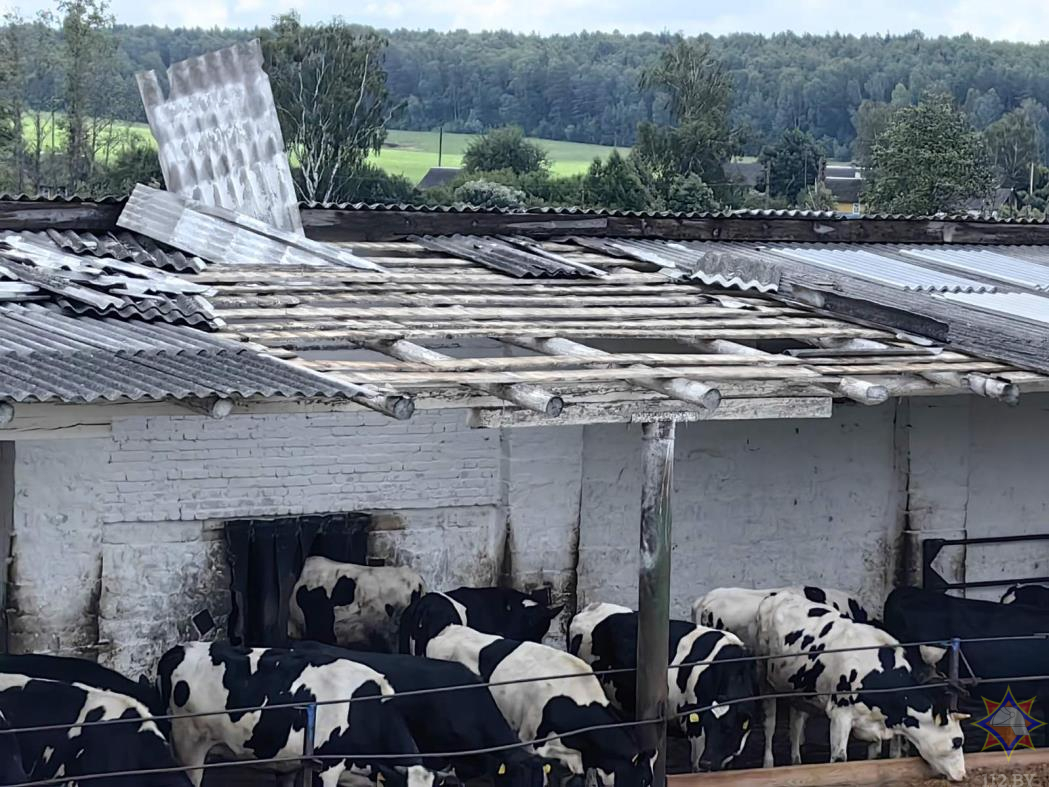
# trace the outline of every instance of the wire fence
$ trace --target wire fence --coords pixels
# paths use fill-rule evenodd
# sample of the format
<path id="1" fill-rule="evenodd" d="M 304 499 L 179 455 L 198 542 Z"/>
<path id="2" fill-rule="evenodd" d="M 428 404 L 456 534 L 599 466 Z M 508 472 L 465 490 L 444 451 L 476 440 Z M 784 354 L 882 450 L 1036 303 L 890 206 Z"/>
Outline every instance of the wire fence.
<path id="1" fill-rule="evenodd" d="M 950 661 L 949 675 L 904 686 L 830 691 L 796 691 L 768 692 L 716 701 L 706 705 L 693 705 L 683 711 L 667 713 L 654 719 L 628 720 L 558 731 L 544 737 L 497 746 L 439 752 L 365 753 L 317 754 L 314 749 L 316 711 L 318 707 L 390 700 L 394 697 L 407 697 L 494 689 L 536 682 L 596 678 L 636 673 L 636 667 L 594 670 L 456 685 L 397 692 L 393 695 L 378 695 L 255 705 L 189 713 L 162 714 L 10 728 L 0 731 L 0 735 L 72 731 L 87 728 L 231 715 L 236 716 L 268 711 L 291 710 L 306 711 L 303 754 L 258 759 L 234 760 L 160 768 L 109 771 L 22 782 L 13 787 L 47 787 L 77 782 L 247 767 L 286 771 L 302 770 L 307 776 L 326 762 L 344 761 L 357 763 L 412 760 L 420 758 L 442 761 L 495 754 L 514 749 L 531 750 L 564 738 L 615 729 L 630 729 L 652 724 L 659 725 L 719 708 L 764 701 L 795 700 L 858 695 L 873 696 L 943 688 L 956 700 L 959 692 L 980 682 L 1019 684 L 1049 682 L 1049 674 L 983 677 L 976 675 L 968 665 L 962 646 L 967 644 L 1049 640 L 1049 632 L 1026 635 L 942 639 L 830 649 L 813 648 L 780 654 L 749 655 L 729 658 L 713 658 L 670 664 L 668 673 L 698 667 L 739 663 L 758 663 L 885 649 L 910 649 L 928 646 L 943 648 Z M 963 677 L 960 672 L 963 662 L 969 675 Z M 461 712 L 454 705 L 449 712 Z M 302 784 L 310 785 L 308 777 Z"/>

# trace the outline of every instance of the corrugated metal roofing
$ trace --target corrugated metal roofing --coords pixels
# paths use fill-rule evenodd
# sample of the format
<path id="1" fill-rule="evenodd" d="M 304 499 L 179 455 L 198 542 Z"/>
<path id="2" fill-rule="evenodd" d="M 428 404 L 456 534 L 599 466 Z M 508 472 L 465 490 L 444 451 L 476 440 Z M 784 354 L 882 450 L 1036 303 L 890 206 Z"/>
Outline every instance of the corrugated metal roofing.
<path id="1" fill-rule="evenodd" d="M 413 236 L 410 240 L 429 250 L 472 261 L 489 268 L 517 277 L 598 277 L 606 275 L 603 271 L 568 259 L 544 249 L 538 244 L 523 238 L 452 235 L 454 236 Z"/>
<path id="2" fill-rule="evenodd" d="M 0 305 L 0 398 L 15 401 L 56 401 L 82 403 L 99 401 L 180 399 L 196 397 L 351 397 L 370 390 L 289 363 L 238 342 L 183 327 L 162 324 L 67 316 L 54 309 L 33 304 Z"/>
<path id="3" fill-rule="evenodd" d="M 995 292 L 995 287 L 976 280 L 901 261 L 887 255 L 852 246 L 832 246 L 828 245 L 798 246 L 775 245 L 768 248 L 774 253 L 828 270 L 856 276 L 875 282 L 915 292 Z"/>
<path id="4" fill-rule="evenodd" d="M 1027 260 L 1022 258 L 1023 249 L 1001 249 L 911 247 L 899 249 L 902 254 L 943 267 L 981 276 L 1004 284 L 1042 291 L 1049 290 L 1049 265 Z"/>

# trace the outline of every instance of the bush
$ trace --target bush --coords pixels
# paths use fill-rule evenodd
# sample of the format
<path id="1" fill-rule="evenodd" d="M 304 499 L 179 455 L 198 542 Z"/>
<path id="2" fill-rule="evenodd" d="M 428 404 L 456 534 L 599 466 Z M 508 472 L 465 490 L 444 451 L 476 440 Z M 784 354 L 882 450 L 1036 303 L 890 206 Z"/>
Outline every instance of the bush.
<path id="1" fill-rule="evenodd" d="M 686 176 L 678 176 L 672 179 L 666 201 L 667 209 L 676 212 L 702 212 L 719 210 L 721 206 L 715 198 L 713 189 L 696 174 L 692 173 Z"/>
<path id="2" fill-rule="evenodd" d="M 595 159 L 582 180 L 582 201 L 588 206 L 617 210 L 627 210 L 640 211 L 659 209 L 659 201 L 646 181 L 650 179 L 638 160 L 622 156 L 617 150 L 613 150 L 605 161 Z"/>
<path id="3" fill-rule="evenodd" d="M 547 153 L 542 147 L 525 139 L 523 131 L 515 126 L 491 131 L 472 141 L 465 150 L 462 161 L 463 170 L 474 173 L 509 170 L 517 174 L 522 174 L 546 170 L 548 166 Z"/>
<path id="4" fill-rule="evenodd" d="M 157 151 L 149 144 L 139 141 L 132 141 L 120 152 L 109 167 L 104 169 L 100 166 L 91 188 L 92 193 L 100 196 L 129 194 L 136 184 L 141 183 L 160 188 L 165 187 Z"/>
<path id="5" fill-rule="evenodd" d="M 419 201 L 419 194 L 412 182 L 402 175 L 389 174 L 377 166 L 365 163 L 358 166 L 347 180 L 345 192 L 348 196 L 347 201 L 375 204 L 389 204 L 414 203 Z"/>
<path id="6" fill-rule="evenodd" d="M 526 196 L 524 192 L 501 184 L 485 180 L 475 180 L 467 182 L 455 189 L 454 196 L 455 201 L 478 207 L 493 208 L 515 208 L 524 207 L 526 203 Z"/>

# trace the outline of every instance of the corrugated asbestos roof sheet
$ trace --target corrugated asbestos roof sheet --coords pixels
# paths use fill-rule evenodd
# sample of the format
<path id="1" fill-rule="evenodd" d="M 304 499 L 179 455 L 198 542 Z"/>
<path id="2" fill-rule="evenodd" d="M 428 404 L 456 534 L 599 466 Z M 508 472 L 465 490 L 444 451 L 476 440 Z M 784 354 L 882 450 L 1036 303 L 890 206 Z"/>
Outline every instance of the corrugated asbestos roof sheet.
<path id="1" fill-rule="evenodd" d="M 50 401 L 85 403 L 101 401 L 181 399 L 199 397 L 349 397 L 366 390 L 332 376 L 319 374 L 258 351 L 251 346 L 188 328 L 163 324 L 68 316 L 52 308 L 31 304 L 0 305 L 0 398 L 17 402 Z"/>
<path id="2" fill-rule="evenodd" d="M 468 260 L 498 271 L 517 277 L 599 277 L 605 275 L 604 271 L 568 259 L 563 256 L 543 249 L 540 245 L 525 238 L 507 237 L 487 237 L 455 235 L 436 237 L 432 236 L 412 237 L 412 241 L 429 250 Z"/>
<path id="3" fill-rule="evenodd" d="M 212 206 L 204 206 L 170 192 L 151 188 L 140 184 L 136 186 L 118 221 L 120 226 L 211 261 L 231 265 L 276 264 L 294 266 L 335 266 L 381 271 L 381 267 L 334 245 L 320 243 L 291 232 L 281 230 L 245 215 Z"/>
<path id="4" fill-rule="evenodd" d="M 107 257 L 176 272 L 201 272 L 205 267 L 204 261 L 198 257 L 187 255 L 177 249 L 165 248 L 146 237 L 126 232 L 94 234 L 89 232 L 61 231 L 51 229 L 46 232 L 46 237 L 61 248 L 77 254 L 90 254 L 97 257 Z"/>
<path id="5" fill-rule="evenodd" d="M 935 269 L 898 260 L 891 256 L 855 246 L 837 247 L 827 245 L 811 246 L 773 246 L 775 253 L 824 269 L 847 274 L 910 291 L 929 292 L 995 292 L 995 287 L 974 279 L 939 271 Z"/>
<path id="6" fill-rule="evenodd" d="M 263 56 L 258 38 L 170 65 L 167 75 L 171 93 L 165 97 L 154 70 L 136 75 L 151 130 L 158 142 L 160 161 L 166 185 L 172 192 L 205 204 L 238 210 L 279 229 L 303 235 L 295 189 L 269 80 L 262 68 Z"/>
<path id="7" fill-rule="evenodd" d="M 778 290 L 780 276 L 774 265 L 753 257 L 735 254 L 729 244 L 705 244 L 652 240 L 573 237 L 571 243 L 611 256 L 627 258 L 656 265 L 674 277 L 699 281 L 710 286 L 742 289 L 765 293 Z"/>
<path id="8" fill-rule="evenodd" d="M 918 247 L 914 248 L 901 248 L 901 253 L 909 257 L 941 267 L 977 276 L 1007 285 L 1043 291 L 1049 290 L 1049 267 L 1045 253 L 1035 256 L 1029 247 L 1016 249 L 1000 248 L 987 249 L 973 248 L 959 248 Z"/>

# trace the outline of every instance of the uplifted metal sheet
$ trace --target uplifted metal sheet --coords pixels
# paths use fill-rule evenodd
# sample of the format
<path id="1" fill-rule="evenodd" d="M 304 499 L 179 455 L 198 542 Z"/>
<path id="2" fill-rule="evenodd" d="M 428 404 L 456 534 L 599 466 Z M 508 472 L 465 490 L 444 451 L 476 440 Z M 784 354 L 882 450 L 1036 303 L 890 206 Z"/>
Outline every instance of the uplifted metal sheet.
<path id="1" fill-rule="evenodd" d="M 979 276 L 1009 285 L 1042 291 L 1049 291 L 1049 265 L 1021 258 L 1025 248 L 995 249 L 935 247 L 903 247 L 899 249 L 902 254 L 943 267 Z"/>
<path id="2" fill-rule="evenodd" d="M 333 244 L 323 244 L 293 233 L 277 229 L 259 220 L 219 207 L 201 205 L 175 194 L 139 184 L 134 189 L 117 222 L 120 226 L 201 257 L 210 262 L 234 265 L 282 264 L 292 266 L 339 266 L 381 272 L 382 267 Z"/>
<path id="3" fill-rule="evenodd" d="M 303 235 L 296 194 L 269 80 L 262 68 L 262 52 L 258 38 L 170 65 L 168 72 L 170 94 L 165 98 L 155 71 L 137 74 L 138 84 L 151 129 L 158 142 L 161 167 L 168 190 L 201 203 L 236 210 L 285 231 Z"/>
<path id="4" fill-rule="evenodd" d="M 909 291 L 946 293 L 963 292 L 978 293 L 995 291 L 995 287 L 970 278 L 963 277 L 900 261 L 885 254 L 880 254 L 853 246 L 844 248 L 827 245 L 809 246 L 777 246 L 767 247 L 774 253 L 824 269 L 857 277 Z"/>
<path id="5" fill-rule="evenodd" d="M 178 326 L 86 317 L 70 317 L 53 308 L 27 304 L 0 305 L 0 401 L 58 401 L 76 403 L 124 399 L 141 400 L 219 396 L 232 397 L 349 397 L 374 393 L 370 389 L 288 363 L 243 343 Z"/>

